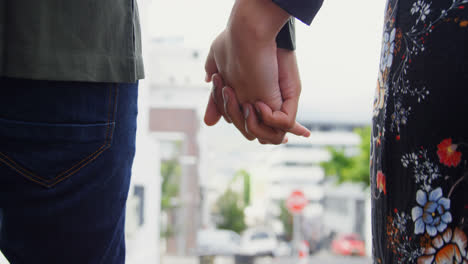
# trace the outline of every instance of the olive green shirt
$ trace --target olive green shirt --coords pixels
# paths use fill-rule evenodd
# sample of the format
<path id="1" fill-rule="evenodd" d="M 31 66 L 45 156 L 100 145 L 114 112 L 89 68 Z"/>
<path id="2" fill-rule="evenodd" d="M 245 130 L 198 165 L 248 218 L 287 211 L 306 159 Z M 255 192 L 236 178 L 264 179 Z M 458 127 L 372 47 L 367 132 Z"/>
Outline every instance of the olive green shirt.
<path id="1" fill-rule="evenodd" d="M 0 0 L 0 76 L 32 79 L 78 81 L 107 82 L 133 82 L 144 77 L 144 73 L 141 49 L 140 27 L 136 0 Z"/>

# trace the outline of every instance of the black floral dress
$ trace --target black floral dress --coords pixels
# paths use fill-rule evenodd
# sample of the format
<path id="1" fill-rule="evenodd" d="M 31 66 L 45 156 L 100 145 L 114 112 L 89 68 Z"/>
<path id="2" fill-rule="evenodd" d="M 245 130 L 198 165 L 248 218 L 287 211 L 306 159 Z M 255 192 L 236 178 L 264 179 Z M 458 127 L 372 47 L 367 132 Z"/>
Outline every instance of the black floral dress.
<path id="1" fill-rule="evenodd" d="M 371 159 L 373 262 L 387 264 L 405 264 L 410 263 L 423 264 L 468 263 L 468 0 L 389 0 L 387 4 L 380 69 L 374 108 Z"/>

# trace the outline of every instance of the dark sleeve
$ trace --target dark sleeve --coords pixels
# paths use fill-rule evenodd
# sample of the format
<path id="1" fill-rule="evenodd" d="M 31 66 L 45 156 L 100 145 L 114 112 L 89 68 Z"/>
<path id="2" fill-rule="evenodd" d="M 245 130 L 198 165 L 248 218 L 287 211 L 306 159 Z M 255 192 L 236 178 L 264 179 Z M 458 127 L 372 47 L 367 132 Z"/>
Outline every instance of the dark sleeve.
<path id="1" fill-rule="evenodd" d="M 313 19 L 322 5 L 323 0 L 273 0 L 274 4 L 275 3 L 294 17 L 309 25 L 310 25 Z M 291 50 L 295 50 L 296 46 L 295 39 L 295 31 L 294 18 L 288 19 L 288 21 L 276 37 L 277 47 Z"/>
<path id="2" fill-rule="evenodd" d="M 310 25 L 313 19 L 319 10 L 322 5 L 323 0 L 271 0 L 291 15 L 295 17 L 308 25 Z"/>
<path id="3" fill-rule="evenodd" d="M 294 18 L 290 18 L 286 24 L 283 27 L 278 34 L 276 38 L 277 47 L 280 48 L 291 50 L 295 50 L 296 46 L 295 40 L 295 22 Z"/>

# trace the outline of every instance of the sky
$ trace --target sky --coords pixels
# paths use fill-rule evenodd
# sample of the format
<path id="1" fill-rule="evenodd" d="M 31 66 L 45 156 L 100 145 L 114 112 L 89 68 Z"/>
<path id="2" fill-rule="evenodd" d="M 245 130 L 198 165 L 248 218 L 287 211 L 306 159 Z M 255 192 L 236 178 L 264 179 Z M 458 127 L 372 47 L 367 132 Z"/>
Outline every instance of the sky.
<path id="1" fill-rule="evenodd" d="M 298 114 L 300 120 L 349 122 L 370 123 L 371 118 L 373 97 L 376 85 L 380 53 L 384 8 L 385 0 L 363 0 L 357 1 L 335 0 L 325 0 L 322 8 L 314 20 L 311 26 L 307 26 L 298 20 L 296 24 L 297 44 L 297 55 L 302 83 L 302 92 Z M 152 0 L 139 0 L 141 8 L 143 33 L 147 39 L 164 38 L 184 38 L 185 45 L 205 51 L 202 55 L 206 53 L 212 41 L 225 27 L 234 0 L 176 0 L 172 1 Z M 200 83 L 203 79 L 203 63 L 200 67 Z"/>

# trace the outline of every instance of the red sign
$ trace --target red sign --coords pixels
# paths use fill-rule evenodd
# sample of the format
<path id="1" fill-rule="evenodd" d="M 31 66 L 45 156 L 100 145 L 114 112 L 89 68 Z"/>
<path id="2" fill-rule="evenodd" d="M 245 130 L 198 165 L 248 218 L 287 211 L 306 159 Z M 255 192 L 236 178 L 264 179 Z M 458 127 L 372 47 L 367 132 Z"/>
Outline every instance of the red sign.
<path id="1" fill-rule="evenodd" d="M 286 205 L 290 212 L 295 213 L 300 213 L 304 208 L 307 205 L 308 201 L 302 191 L 296 190 L 297 191 L 293 191 L 286 201 Z"/>

